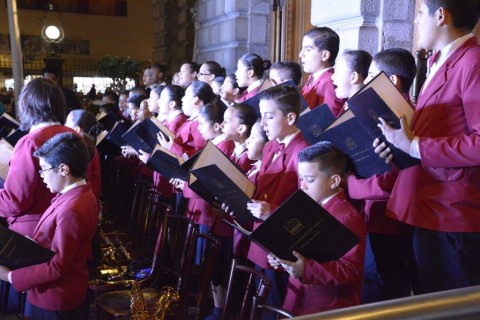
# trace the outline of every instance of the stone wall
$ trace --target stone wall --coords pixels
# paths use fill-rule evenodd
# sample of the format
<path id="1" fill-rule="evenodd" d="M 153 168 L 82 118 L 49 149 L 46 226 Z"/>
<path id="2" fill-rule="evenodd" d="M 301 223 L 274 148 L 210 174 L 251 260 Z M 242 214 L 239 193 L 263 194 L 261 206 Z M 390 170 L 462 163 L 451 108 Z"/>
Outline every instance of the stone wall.
<path id="1" fill-rule="evenodd" d="M 410 0 L 312 0 L 311 21 L 312 25 L 323 26 L 327 26 L 333 29 L 339 34 L 341 39 L 340 48 L 340 52 L 346 49 L 362 49 L 374 54 L 379 51 L 384 49 L 396 47 L 401 47 L 409 50 L 413 50 L 414 29 L 413 25 L 415 9 L 415 2 Z"/>
<path id="2" fill-rule="evenodd" d="M 193 59 L 200 63 L 210 60 L 216 61 L 226 68 L 228 73 L 234 72 L 239 58 L 244 54 L 249 52 L 259 54 L 262 58 L 267 59 L 270 51 L 270 23 L 271 1 L 267 0 L 244 0 L 240 1 L 232 0 L 198 0 L 195 8 L 196 38 Z"/>

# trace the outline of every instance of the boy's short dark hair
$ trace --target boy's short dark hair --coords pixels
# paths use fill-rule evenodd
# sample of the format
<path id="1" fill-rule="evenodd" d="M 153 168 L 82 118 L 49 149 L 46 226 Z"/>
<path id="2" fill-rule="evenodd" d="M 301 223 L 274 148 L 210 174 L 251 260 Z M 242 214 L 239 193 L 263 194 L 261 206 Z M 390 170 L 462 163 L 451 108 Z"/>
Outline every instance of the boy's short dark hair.
<path id="1" fill-rule="evenodd" d="M 379 70 L 384 72 L 388 77 L 395 75 L 401 80 L 402 86 L 401 90 L 404 94 L 408 92 L 413 82 L 416 75 L 417 68 L 416 67 L 415 59 L 411 53 L 407 50 L 402 48 L 392 48 L 378 52 L 373 58 L 373 62 L 375 62 Z"/>
<path id="2" fill-rule="evenodd" d="M 38 149 L 32 154 L 36 157 L 41 157 L 56 170 L 58 169 L 61 164 L 69 165 L 70 170 L 70 174 L 76 178 L 85 177 L 86 168 L 89 162 L 90 155 L 85 142 L 81 136 L 75 133 L 69 132 L 64 133 L 60 133 L 49 139 Z"/>
<path id="3" fill-rule="evenodd" d="M 44 78 L 36 78 L 25 85 L 20 93 L 18 101 L 19 117 L 21 124 L 21 129 L 27 131 L 34 125 L 43 122 L 57 122 L 64 123 L 66 115 L 65 114 L 66 104 L 65 97 L 62 90 L 54 81 Z"/>
<path id="4" fill-rule="evenodd" d="M 291 79 L 297 86 L 299 85 L 302 77 L 302 70 L 300 64 L 296 62 L 290 61 L 281 61 L 273 64 L 270 68 L 270 70 L 277 70 L 281 73 L 282 77 L 282 80 L 287 80 Z"/>
<path id="5" fill-rule="evenodd" d="M 294 87 L 290 85 L 281 84 L 276 86 L 269 88 L 265 90 L 260 93 L 260 100 L 274 100 L 282 113 L 285 117 L 289 113 L 293 112 L 296 116 L 295 123 L 297 122 L 300 112 L 301 108 L 301 98 L 298 92 Z"/>
<path id="6" fill-rule="evenodd" d="M 104 93 L 103 97 L 107 97 L 108 98 L 112 101 L 114 102 L 112 103 L 118 103 L 119 99 L 119 97 L 117 93 L 113 91 L 109 91 L 109 92 Z"/>
<path id="7" fill-rule="evenodd" d="M 480 0 L 461 0 L 463 1 L 455 0 L 425 0 L 425 4 L 427 7 L 429 12 L 427 13 L 431 16 L 441 7 L 447 10 L 452 16 L 453 24 L 456 29 L 464 29 L 469 32 L 473 30 L 479 19 L 480 11 Z"/>
<path id="8" fill-rule="evenodd" d="M 352 72 L 357 72 L 359 76 L 361 76 L 364 80 L 368 75 L 368 71 L 372 60 L 372 56 L 367 52 L 363 50 L 345 50 L 342 55 L 345 59 L 348 66 Z"/>
<path id="9" fill-rule="evenodd" d="M 298 155 L 298 162 L 313 162 L 319 164 L 319 170 L 325 173 L 329 177 L 337 174 L 341 176 L 346 172 L 348 163 L 346 155 L 335 147 L 334 145 L 327 141 L 321 141 L 303 149 Z"/>
<path id="10" fill-rule="evenodd" d="M 328 61 L 332 67 L 335 63 L 335 61 L 338 54 L 339 50 L 340 39 L 337 33 L 331 29 L 327 27 L 317 27 L 309 30 L 304 36 L 307 36 L 312 39 L 317 50 L 328 50 L 330 53 L 330 57 Z"/>
<path id="11" fill-rule="evenodd" d="M 147 97 L 146 95 L 139 94 L 141 95 L 136 95 L 132 96 L 127 99 L 127 103 L 131 103 L 138 107 L 139 108 L 142 101 L 148 98 Z"/>

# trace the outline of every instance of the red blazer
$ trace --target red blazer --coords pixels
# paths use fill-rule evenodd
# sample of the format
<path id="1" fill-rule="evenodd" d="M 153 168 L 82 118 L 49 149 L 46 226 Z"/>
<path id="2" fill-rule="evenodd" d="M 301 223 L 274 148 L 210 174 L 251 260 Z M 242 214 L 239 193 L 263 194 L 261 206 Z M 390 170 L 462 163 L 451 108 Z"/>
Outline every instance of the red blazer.
<path id="1" fill-rule="evenodd" d="M 403 234 L 407 232 L 405 224 L 386 216 L 386 211 L 387 203 L 394 185 L 399 170 L 394 167 L 391 171 L 381 175 L 376 175 L 366 179 L 361 179 L 352 175 L 348 177 L 348 194 L 351 199 L 362 200 L 364 204 L 363 209 L 365 216 L 365 221 L 367 225 L 368 232 L 383 234 L 389 234 L 394 235 Z"/>
<path id="2" fill-rule="evenodd" d="M 49 262 L 19 269 L 12 271 L 12 281 L 14 288 L 18 291 L 30 290 L 28 296 L 28 301 L 32 304 L 43 309 L 52 310 L 69 310 L 77 307 L 85 301 L 88 287 L 88 277 L 87 262 L 92 256 L 92 241 L 98 222 L 98 209 L 96 199 L 88 184 L 76 187 L 56 197 L 39 222 L 34 232 L 33 240 L 57 253 Z"/>
<path id="3" fill-rule="evenodd" d="M 324 208 L 349 229 L 360 239 L 358 244 L 338 260 L 323 263 L 319 263 L 306 257 L 304 276 L 298 280 L 290 276 L 283 307 L 297 316 L 357 305 L 360 303 L 360 299 L 363 276 L 365 249 L 366 227 L 360 214 L 346 199 L 345 194 L 342 192 L 336 195 L 325 204 Z"/>
<path id="4" fill-rule="evenodd" d="M 101 170 L 100 159 L 99 154 L 97 149 L 95 148 L 94 156 L 93 157 L 89 163 L 86 172 L 86 179 L 89 184 L 90 184 L 92 191 L 95 195 L 98 201 L 100 199 L 101 195 Z"/>
<path id="5" fill-rule="evenodd" d="M 59 133 L 66 132 L 76 132 L 72 129 L 61 125 L 53 125 L 38 129 L 21 138 L 16 144 L 10 164 L 9 173 L 5 182 L 3 189 L 0 189 L 0 216 L 7 218 L 10 229 L 27 236 L 32 237 L 35 228 L 41 216 L 49 206 L 54 195 L 50 192 L 41 178 L 38 172 L 41 169 L 37 158 L 33 157 L 33 152 L 39 148 L 46 141 Z"/>
<path id="6" fill-rule="evenodd" d="M 254 89 L 249 92 L 246 90 L 244 91 L 236 102 L 237 103 L 241 103 L 255 96 L 259 91 L 263 84 L 263 81 L 259 86 L 254 88 Z"/>
<path id="7" fill-rule="evenodd" d="M 208 225 L 212 234 L 220 236 L 231 236 L 233 232 L 232 228 L 225 224 L 215 213 L 211 205 L 204 200 L 189 188 L 185 186 L 183 194 L 189 201 L 186 214 L 193 222 L 197 224 Z M 229 140 L 228 141 L 224 140 L 216 145 L 224 154 L 229 155 L 232 153 L 235 146 L 233 141 Z"/>
<path id="8" fill-rule="evenodd" d="M 298 158 L 297 160 L 298 153 L 308 145 L 300 131 L 288 145 L 284 151 L 283 160 L 281 154 L 275 161 L 271 162 L 275 152 L 273 148 L 277 142 L 273 141 L 268 142 L 264 148 L 261 168 L 258 174 L 257 188 L 253 199 L 269 202 L 272 212 L 286 200 L 291 195 L 298 189 L 299 185 L 298 172 Z M 262 268 L 269 268 L 266 252 L 255 244 L 251 243 L 247 258 Z M 254 229 L 260 225 L 260 221 L 254 224 Z"/>
<path id="9" fill-rule="evenodd" d="M 419 96 L 412 124 L 412 129 L 420 139 L 419 144 L 422 164 L 400 171 L 388 204 L 387 214 L 407 223 L 418 227 L 445 232 L 480 232 L 480 226 L 480 111 L 480 49 L 474 36 L 457 49 L 439 69 L 423 92 Z"/>
<path id="10" fill-rule="evenodd" d="M 232 151 L 231 159 L 243 172 L 245 174 L 251 169 L 253 164 L 255 161 L 250 160 L 248 157 L 247 149 L 246 149 L 237 157 L 235 157 L 235 155 Z"/>
<path id="11" fill-rule="evenodd" d="M 173 186 L 169 183 L 169 179 L 165 178 L 159 172 L 153 171 L 153 180 L 155 188 L 161 193 L 163 197 L 169 198 L 173 196 L 174 192 Z M 163 121 L 163 124 L 167 126 L 172 132 L 176 134 L 179 128 L 184 124 L 188 117 L 183 113 L 179 113 L 170 123 L 166 120 Z"/>
<path id="12" fill-rule="evenodd" d="M 197 117 L 193 119 L 187 120 L 178 128 L 174 142 L 170 150 L 179 156 L 182 156 L 184 152 L 190 157 L 198 151 L 204 146 L 206 142 L 201 135 L 198 130 L 198 124 Z"/>
<path id="13" fill-rule="evenodd" d="M 334 68 L 332 68 L 325 71 L 313 84 L 309 84 L 312 76 L 309 77 L 307 84 L 303 86 L 302 91 L 302 95 L 307 103 L 310 109 L 313 109 L 318 106 L 324 104 L 322 103 L 327 103 L 332 112 L 335 116 L 339 116 L 342 111 L 345 99 L 340 99 L 336 97 L 335 89 L 331 77 L 334 72 Z"/>

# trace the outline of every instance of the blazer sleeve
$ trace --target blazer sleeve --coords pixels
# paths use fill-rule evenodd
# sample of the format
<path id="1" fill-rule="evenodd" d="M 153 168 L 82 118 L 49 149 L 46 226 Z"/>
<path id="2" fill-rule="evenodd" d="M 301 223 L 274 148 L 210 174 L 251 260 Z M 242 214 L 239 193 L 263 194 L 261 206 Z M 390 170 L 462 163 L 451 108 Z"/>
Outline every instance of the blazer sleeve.
<path id="1" fill-rule="evenodd" d="M 60 280 L 67 274 L 73 270 L 79 254 L 89 254 L 81 252 L 81 249 L 84 245 L 87 223 L 83 220 L 82 216 L 72 208 L 68 210 L 63 211 L 59 218 L 54 233 L 50 249 L 56 253 L 54 257 L 48 262 L 27 267 L 12 271 L 12 281 L 13 285 L 17 291 L 24 291 L 36 287 L 43 287 Z M 55 210 L 62 210 L 60 207 Z"/>
<path id="2" fill-rule="evenodd" d="M 385 173 L 381 175 L 375 175 L 371 177 L 364 179 L 359 178 L 354 175 L 350 175 L 347 179 L 348 191 L 349 197 L 352 199 L 363 200 L 385 200 L 389 198 L 397 177 L 398 175 L 398 169 L 394 168 L 392 171 Z"/>
<path id="3" fill-rule="evenodd" d="M 33 153 L 36 148 L 29 139 L 23 139 L 16 144 L 10 163 L 9 172 L 3 189 L 0 189 L 0 216 L 5 217 L 11 217 L 20 215 L 29 210 L 34 204 L 35 199 L 32 195 L 36 189 L 39 183 L 43 183 L 37 171 L 39 167 L 37 158 L 33 157 Z"/>
<path id="4" fill-rule="evenodd" d="M 420 137 L 419 144 L 422 163 L 424 167 L 445 168 L 456 168 L 476 166 L 480 166 L 480 114 L 479 110 L 480 102 L 480 63 L 470 66 L 465 78 L 457 78 L 458 82 L 462 81 L 458 85 L 458 90 L 461 95 L 461 101 L 464 113 L 466 133 L 459 135 L 434 138 L 424 137 Z"/>

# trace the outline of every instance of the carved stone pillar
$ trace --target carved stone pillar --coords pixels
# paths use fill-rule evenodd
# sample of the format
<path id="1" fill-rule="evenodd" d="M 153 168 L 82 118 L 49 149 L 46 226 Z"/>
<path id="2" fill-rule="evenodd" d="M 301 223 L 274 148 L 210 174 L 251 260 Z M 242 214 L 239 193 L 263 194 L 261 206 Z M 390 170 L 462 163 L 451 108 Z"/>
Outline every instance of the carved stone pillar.
<path id="1" fill-rule="evenodd" d="M 269 59 L 270 47 L 270 28 L 271 0 L 198 0 L 195 8 L 196 34 L 194 60 L 200 63 L 209 60 L 213 60 L 218 62 L 227 69 L 228 74 L 236 69 L 238 59 L 245 53 L 254 53 L 258 54 L 265 59 Z"/>
<path id="2" fill-rule="evenodd" d="M 409 50 L 413 50 L 413 25 L 415 10 L 415 2 L 410 0 L 337 0 L 333 1 L 317 0 L 312 0 L 311 21 L 312 25 L 323 26 L 327 26 L 335 30 L 340 36 L 340 52 L 346 49 L 362 49 L 374 54 L 383 49 L 397 47 L 401 47 Z"/>

